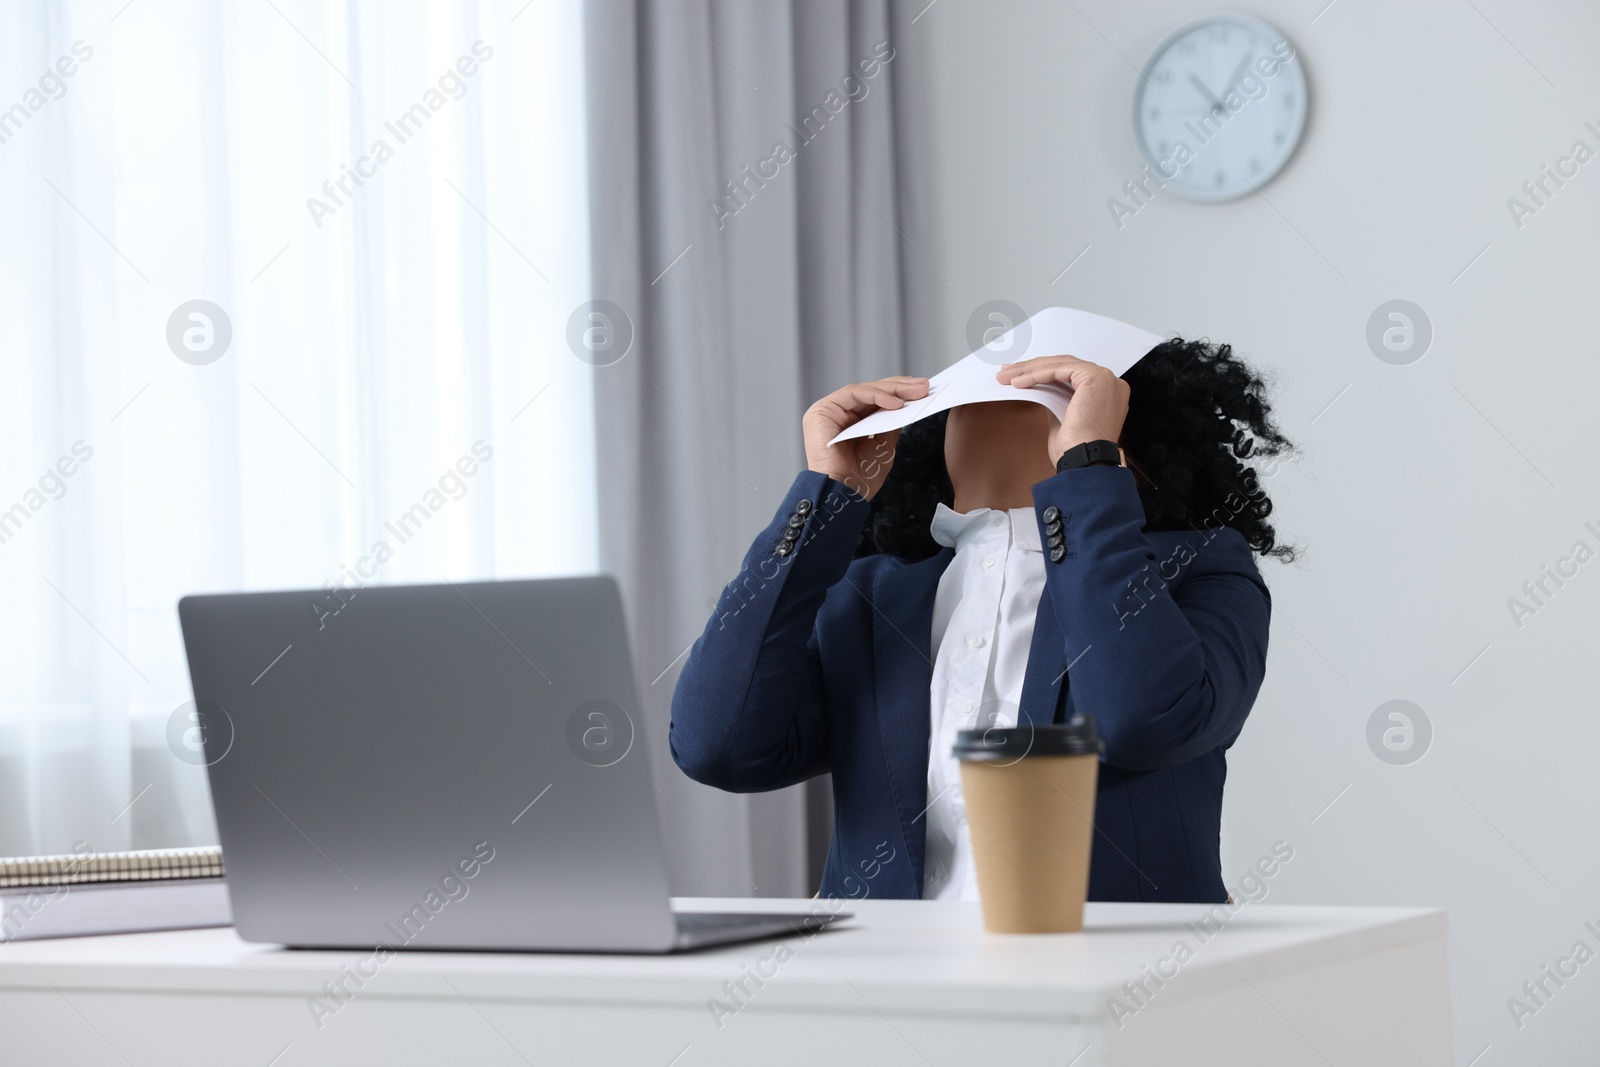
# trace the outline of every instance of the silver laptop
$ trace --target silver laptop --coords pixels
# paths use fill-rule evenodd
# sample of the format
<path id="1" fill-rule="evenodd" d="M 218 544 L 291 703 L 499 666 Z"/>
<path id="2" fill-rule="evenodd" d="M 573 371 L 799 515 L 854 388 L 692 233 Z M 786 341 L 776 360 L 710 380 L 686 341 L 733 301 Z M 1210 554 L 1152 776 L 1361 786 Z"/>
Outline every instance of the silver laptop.
<path id="1" fill-rule="evenodd" d="M 237 931 L 245 940 L 301 947 L 663 952 L 814 931 L 841 917 L 823 904 L 785 914 L 685 913 L 671 908 L 652 783 L 618 589 L 608 577 L 190 596 L 178 603 L 195 702 Z"/>

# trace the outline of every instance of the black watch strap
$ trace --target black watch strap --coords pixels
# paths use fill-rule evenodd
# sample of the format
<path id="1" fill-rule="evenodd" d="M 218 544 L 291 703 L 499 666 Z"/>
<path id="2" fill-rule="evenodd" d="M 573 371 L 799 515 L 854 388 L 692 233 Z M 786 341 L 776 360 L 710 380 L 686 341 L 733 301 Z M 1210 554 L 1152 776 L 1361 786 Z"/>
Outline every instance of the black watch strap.
<path id="1" fill-rule="evenodd" d="M 1082 443 L 1064 451 L 1056 466 L 1058 472 L 1094 465 L 1121 466 L 1121 454 L 1117 443 L 1107 440 L 1096 440 Z"/>

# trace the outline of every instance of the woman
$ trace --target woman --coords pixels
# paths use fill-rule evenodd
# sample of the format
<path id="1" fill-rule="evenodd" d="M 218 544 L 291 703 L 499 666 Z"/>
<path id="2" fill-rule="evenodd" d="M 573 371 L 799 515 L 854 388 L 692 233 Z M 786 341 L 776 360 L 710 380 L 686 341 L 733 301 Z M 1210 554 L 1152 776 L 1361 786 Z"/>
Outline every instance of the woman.
<path id="1" fill-rule="evenodd" d="M 1173 339 L 1157 347 L 1123 376 L 1067 355 L 1000 367 L 997 379 L 1023 389 L 1060 381 L 1075 391 L 1061 421 L 1030 400 L 966 405 L 897 433 L 826 444 L 873 410 L 894 410 L 927 395 L 927 379 L 900 377 L 846 387 L 815 403 L 802 421 L 809 469 L 797 477 L 771 525 L 758 536 L 684 668 L 674 696 L 671 745 L 679 766 L 695 780 L 739 793 L 777 789 L 831 770 L 837 815 L 820 895 L 976 899 L 976 888 L 952 743 L 958 730 L 1092 715 L 1105 746 L 1099 779 L 1089 899 L 1223 903 L 1219 841 L 1226 750 L 1237 737 L 1263 680 L 1271 602 L 1252 554 L 1292 558 L 1265 520 L 1272 509 L 1247 458 L 1275 459 L 1290 447 L 1271 421 L 1263 382 L 1226 347 Z"/>

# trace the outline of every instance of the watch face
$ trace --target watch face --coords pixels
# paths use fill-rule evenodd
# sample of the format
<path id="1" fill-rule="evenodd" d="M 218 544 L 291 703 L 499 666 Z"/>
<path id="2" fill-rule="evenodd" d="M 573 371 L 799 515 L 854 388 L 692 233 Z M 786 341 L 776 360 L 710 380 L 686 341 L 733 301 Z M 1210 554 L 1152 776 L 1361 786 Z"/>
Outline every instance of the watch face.
<path id="1" fill-rule="evenodd" d="M 1280 33 L 1262 20 L 1240 15 L 1220 15 L 1185 25 L 1165 40 L 1145 66 L 1135 93 L 1135 136 L 1145 157 L 1166 187 L 1190 200 L 1221 201 L 1243 196 L 1270 180 L 1289 160 L 1303 135 L 1308 108 L 1305 74 L 1295 47 Z"/>

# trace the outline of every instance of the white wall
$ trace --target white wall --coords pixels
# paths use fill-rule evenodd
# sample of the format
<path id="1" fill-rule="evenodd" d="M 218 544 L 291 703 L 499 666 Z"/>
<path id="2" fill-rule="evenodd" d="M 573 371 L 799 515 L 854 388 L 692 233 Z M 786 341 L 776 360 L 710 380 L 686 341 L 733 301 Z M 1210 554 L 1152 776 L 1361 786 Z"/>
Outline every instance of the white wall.
<path id="1" fill-rule="evenodd" d="M 1210 207 L 1163 194 L 1118 229 L 1105 203 L 1141 167 L 1129 121 L 1135 69 L 1169 30 L 1212 5 L 1175 0 L 1121 4 L 1104 0 L 940 0 L 896 44 L 919 80 L 926 120 L 913 163 L 924 183 L 913 280 L 940 315 L 930 371 L 963 353 L 966 318 L 982 300 L 1005 297 L 1030 311 L 1053 304 L 1090 308 L 1157 330 L 1229 341 L 1256 364 L 1279 371 L 1276 401 L 1283 428 L 1304 447 L 1303 461 L 1271 483 L 1280 533 L 1307 546 L 1302 566 L 1262 565 L 1276 598 L 1268 681 L 1231 759 L 1223 845 L 1225 872 L 1239 872 L 1279 837 L 1294 844 L 1295 858 L 1272 883 L 1273 902 L 1437 905 L 1449 908 L 1457 1064 L 1579 1064 L 1600 1060 L 1600 961 L 1590 962 L 1518 1030 L 1505 1001 L 1581 939 L 1600 951 L 1584 920 L 1600 921 L 1597 629 L 1600 559 L 1587 565 L 1518 629 L 1506 601 L 1581 538 L 1600 551 L 1594 435 L 1600 160 L 1592 161 L 1519 231 L 1505 201 L 1580 138 L 1600 149 L 1584 120 L 1600 122 L 1599 7 L 1577 3 L 1516 4 L 1506 0 L 1394 3 L 1267 0 L 1240 9 L 1272 21 L 1298 48 L 1311 82 L 1312 116 L 1300 153 L 1261 196 Z M 1411 367 L 1380 363 L 1364 341 L 1368 315 L 1393 297 L 1421 304 L 1436 329 L 1431 351 Z M 1423 707 L 1435 730 L 1427 756 L 1410 766 L 1385 765 L 1367 748 L 1366 722 L 1378 705 L 1400 697 Z"/>

